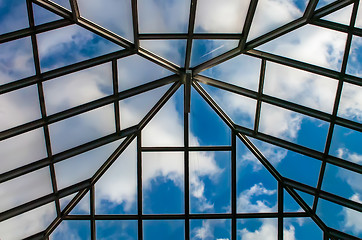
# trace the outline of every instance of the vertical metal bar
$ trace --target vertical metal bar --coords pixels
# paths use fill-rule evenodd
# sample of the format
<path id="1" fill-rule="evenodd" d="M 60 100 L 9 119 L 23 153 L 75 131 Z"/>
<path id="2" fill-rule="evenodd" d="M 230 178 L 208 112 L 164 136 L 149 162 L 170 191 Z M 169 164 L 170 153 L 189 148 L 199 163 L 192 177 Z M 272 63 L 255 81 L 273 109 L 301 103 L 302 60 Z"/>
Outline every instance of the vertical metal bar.
<path id="1" fill-rule="evenodd" d="M 137 136 L 137 192 L 138 196 L 137 194 L 138 218 L 138 239 L 141 240 L 143 239 L 143 227 L 142 216 L 143 208 L 142 199 L 143 201 L 142 192 L 142 161 L 141 142 L 141 132 L 140 130 Z"/>
<path id="2" fill-rule="evenodd" d="M 188 24 L 188 35 L 186 48 L 185 61 L 185 68 L 187 71 L 190 67 L 191 58 L 191 54 L 193 39 L 193 34 L 195 21 L 196 9 L 197 1 L 195 0 L 191 0 L 190 5 L 189 26 Z"/>
<path id="3" fill-rule="evenodd" d="M 190 239 L 190 217 L 189 219 L 190 211 L 190 194 L 189 187 L 190 189 L 189 172 L 189 118 L 190 114 L 186 110 L 184 106 L 184 145 L 185 149 L 184 154 L 184 193 L 185 219 L 185 239 L 188 240 Z M 190 94 L 189 92 L 190 96 L 187 96 L 187 90 L 185 85 L 184 90 L 184 104 L 187 104 L 187 98 L 191 96 L 191 92 Z"/>
<path id="4" fill-rule="evenodd" d="M 69 0 L 70 5 L 71 7 L 73 19 L 76 22 L 78 22 L 79 16 L 80 18 L 80 13 L 78 5 L 76 0 Z"/>
<path id="5" fill-rule="evenodd" d="M 252 21 L 253 20 L 256 9 L 257 8 L 258 0 L 251 0 L 249 4 L 249 6 L 246 18 L 244 24 L 242 32 L 242 38 L 240 39 L 239 46 L 238 46 L 241 50 L 245 48 L 245 46 L 250 29 L 251 29 Z"/>
<path id="6" fill-rule="evenodd" d="M 134 42 L 136 51 L 138 51 L 139 47 L 139 31 L 138 14 L 138 9 L 137 0 L 132 0 L 131 5 L 132 3 L 132 14 L 133 32 Z"/>
<path id="7" fill-rule="evenodd" d="M 96 239 L 96 230 L 95 213 L 95 189 L 93 184 L 90 189 L 90 205 L 91 223 L 91 239 L 94 240 Z"/>
<path id="8" fill-rule="evenodd" d="M 186 74 L 184 88 L 185 86 L 184 93 L 185 94 L 184 97 L 185 101 L 184 102 L 184 110 L 186 113 L 190 113 L 191 103 L 191 88 L 192 74 L 192 70 L 186 70 Z"/>
<path id="9" fill-rule="evenodd" d="M 255 135 L 258 132 L 260 120 L 261 108 L 262 101 L 261 100 L 263 93 L 264 82 L 265 76 L 266 64 L 266 60 L 264 59 L 262 59 L 261 64 L 260 76 L 259 81 L 259 86 L 257 100 L 256 110 L 255 114 L 254 131 Z"/>
<path id="10" fill-rule="evenodd" d="M 112 61 L 112 71 L 113 89 L 113 94 L 115 97 L 115 99 L 119 99 L 118 97 L 119 93 L 118 88 L 118 73 L 117 60 L 115 59 L 113 60 Z M 119 133 L 121 128 L 120 118 L 120 114 L 119 101 L 117 100 L 115 101 L 114 102 L 115 121 L 116 132 Z"/>
<path id="11" fill-rule="evenodd" d="M 232 149 L 231 154 L 231 202 L 232 222 L 232 226 L 231 239 L 237 239 L 237 218 L 236 220 L 237 212 L 237 162 L 236 141 L 236 134 L 234 130 L 232 130 L 231 138 L 231 145 Z"/>
<path id="12" fill-rule="evenodd" d="M 283 215 L 284 197 L 284 190 L 281 182 L 278 181 L 278 240 L 283 240 Z"/>

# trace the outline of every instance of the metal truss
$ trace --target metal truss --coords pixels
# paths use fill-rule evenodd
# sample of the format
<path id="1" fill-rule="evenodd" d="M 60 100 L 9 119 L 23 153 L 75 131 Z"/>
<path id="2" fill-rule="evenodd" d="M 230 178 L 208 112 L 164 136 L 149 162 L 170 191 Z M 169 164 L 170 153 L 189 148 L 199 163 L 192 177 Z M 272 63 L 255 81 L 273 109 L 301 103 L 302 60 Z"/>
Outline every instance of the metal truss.
<path id="1" fill-rule="evenodd" d="M 0 132 L 0 141 L 25 133 L 38 128 L 42 128 L 48 157 L 4 173 L 0 174 L 0 184 L 45 167 L 49 167 L 53 193 L 34 200 L 0 213 L 0 223 L 6 220 L 51 202 L 55 202 L 57 218 L 43 231 L 27 239 L 49 239 L 49 236 L 63 220 L 86 220 L 91 222 L 91 239 L 96 239 L 96 220 L 138 220 L 138 239 L 143 239 L 143 220 L 172 219 L 185 220 L 185 239 L 190 239 L 190 219 L 231 219 L 231 239 L 237 239 L 237 220 L 248 218 L 278 218 L 278 239 L 283 239 L 283 222 L 285 218 L 298 217 L 310 217 L 324 233 L 324 239 L 358 239 L 358 238 L 329 227 L 316 214 L 319 198 L 362 212 L 362 204 L 322 190 L 321 188 L 327 163 L 361 174 L 362 170 L 361 165 L 330 155 L 330 149 L 334 126 L 339 125 L 362 133 L 362 124 L 337 116 L 343 83 L 349 83 L 362 87 L 362 79 L 346 73 L 347 62 L 351 46 L 352 36 L 362 37 L 362 30 L 355 27 L 359 0 L 343 0 L 335 1 L 316 11 L 318 0 L 310 0 L 302 17 L 248 42 L 247 39 L 256 9 L 258 0 L 251 0 L 245 22 L 239 34 L 209 34 L 194 33 L 197 0 L 191 0 L 189 20 L 187 33 L 147 34 L 139 32 L 137 0 L 131 0 L 132 5 L 133 42 L 121 37 L 81 16 L 76 0 L 70 0 L 71 11 L 60 6 L 49 0 L 26 0 L 28 14 L 29 28 L 23 29 L 0 35 L 0 44 L 27 37 L 31 38 L 35 71 L 35 75 L 8 83 L 0 86 L 0 95 L 30 86 L 37 86 L 41 114 L 41 118 Z M 184 214 L 143 214 L 142 209 L 142 152 L 184 152 Z M 193 151 L 227 151 L 231 153 L 231 212 L 220 214 L 196 214 L 190 213 L 189 153 Z M 346 33 L 347 38 L 341 70 L 336 71 L 265 52 L 255 49 L 259 46 L 308 24 Z M 263 93 L 266 62 L 272 62 L 331 78 L 339 83 L 332 113 L 330 114 L 271 96 Z M 37 34 L 57 29 L 75 24 L 82 27 L 124 48 L 125 49 L 46 72 L 41 71 L 37 39 Z M 106 63 L 112 63 L 113 94 L 51 115 L 47 114 L 44 99 L 43 83 L 54 78 L 100 65 Z M 134 215 L 96 215 L 95 210 L 95 184 L 112 165 L 133 140 L 137 142 L 137 205 L 138 213 Z M 278 211 L 270 213 L 237 213 L 236 164 L 236 142 L 238 138 L 272 175 L 278 183 Z M 322 120 L 330 123 L 324 151 L 318 151 L 263 133 L 259 132 L 259 126 L 262 103 L 266 103 Z M 109 104 L 114 104 L 116 129 L 114 133 L 59 153 L 52 153 L 49 125 Z M 184 147 L 142 147 L 142 130 L 163 106 L 182 85 L 184 86 Z M 231 144 L 226 146 L 189 146 L 189 115 L 191 107 L 191 88 L 195 89 L 227 125 L 231 130 Z M 321 166 L 317 187 L 312 187 L 282 176 L 250 140 L 250 137 L 320 160 Z M 61 190 L 57 186 L 54 164 L 120 139 L 125 139 L 96 172 L 86 180 Z M 200 75 L 202 71 L 242 54 L 261 59 L 259 87 L 257 92 Z M 134 54 L 138 55 L 174 73 L 170 76 L 120 92 L 118 90 L 117 60 Z M 254 129 L 248 129 L 233 122 L 199 83 L 208 85 L 257 100 Z M 167 85 L 171 85 L 168 90 L 138 124 L 126 129 L 121 128 L 119 101 Z M 193 39 L 231 39 L 240 41 L 236 48 L 194 67 L 190 67 Z M 186 49 L 184 65 L 180 67 L 140 46 L 140 40 L 169 40 L 172 39 L 186 39 Z M 320 18 L 353 4 L 353 9 L 349 26 L 323 20 Z M 36 26 L 34 22 L 33 4 L 36 4 L 62 17 L 62 19 Z M 90 215 L 70 215 L 71 211 L 88 192 L 90 192 Z M 283 212 L 284 190 L 289 193 L 305 212 Z M 304 192 L 314 196 L 314 202 L 311 208 L 295 190 Z M 62 211 L 59 199 L 75 193 L 77 194 Z"/>

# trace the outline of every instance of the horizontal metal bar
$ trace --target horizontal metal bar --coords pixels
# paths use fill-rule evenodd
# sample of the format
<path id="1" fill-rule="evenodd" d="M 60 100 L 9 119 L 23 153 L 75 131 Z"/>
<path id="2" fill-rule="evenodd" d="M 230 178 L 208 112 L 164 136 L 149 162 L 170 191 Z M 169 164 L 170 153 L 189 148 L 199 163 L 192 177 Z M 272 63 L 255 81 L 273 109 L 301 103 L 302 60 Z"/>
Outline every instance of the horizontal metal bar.
<path id="1" fill-rule="evenodd" d="M 331 3 L 319 9 L 315 10 L 313 17 L 314 19 L 321 18 L 339 10 L 355 2 L 355 0 L 337 0 L 339 1 L 334 1 Z"/>
<path id="2" fill-rule="evenodd" d="M 351 32 L 354 35 L 362 37 L 362 29 L 358 28 L 349 29 L 351 28 L 349 26 L 333 22 L 321 19 L 315 19 L 317 20 L 313 20 L 311 24 L 317 26 L 326 28 L 341 32 L 347 33 Z"/>
<path id="3" fill-rule="evenodd" d="M 184 34 L 180 33 L 142 33 L 140 34 L 139 35 L 139 39 L 142 40 L 152 40 L 173 39 L 185 39 L 185 41 L 188 37 L 187 33 Z M 235 33 L 231 34 L 217 33 L 193 33 L 192 38 L 195 39 L 229 39 L 227 40 L 234 39 L 239 39 L 241 38 L 241 34 Z"/>
<path id="4" fill-rule="evenodd" d="M 229 146 L 190 146 L 188 147 L 143 147 L 142 146 L 141 151 L 146 152 L 163 152 L 180 151 L 184 151 L 187 149 L 190 151 L 231 151 L 233 147 Z"/>

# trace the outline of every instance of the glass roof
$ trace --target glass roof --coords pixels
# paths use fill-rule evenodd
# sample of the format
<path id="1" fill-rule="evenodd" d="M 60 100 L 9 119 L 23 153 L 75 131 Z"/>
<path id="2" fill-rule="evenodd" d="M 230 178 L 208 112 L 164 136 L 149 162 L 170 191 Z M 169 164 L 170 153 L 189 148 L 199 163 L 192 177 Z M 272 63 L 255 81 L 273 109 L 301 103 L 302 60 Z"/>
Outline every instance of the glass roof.
<path id="1" fill-rule="evenodd" d="M 362 7 L 359 0 L 123 0 L 0 0 L 0 240 L 21 239 L 190 239 L 194 240 L 271 239 L 362 239 Z"/>

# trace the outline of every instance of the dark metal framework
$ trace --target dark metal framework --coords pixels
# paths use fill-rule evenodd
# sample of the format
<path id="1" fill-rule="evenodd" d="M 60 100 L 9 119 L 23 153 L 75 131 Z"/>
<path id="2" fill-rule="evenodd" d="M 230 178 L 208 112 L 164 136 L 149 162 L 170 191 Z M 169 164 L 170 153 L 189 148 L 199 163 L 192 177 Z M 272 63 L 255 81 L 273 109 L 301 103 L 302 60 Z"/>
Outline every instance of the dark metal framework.
<path id="1" fill-rule="evenodd" d="M 354 27 L 359 3 L 359 0 L 338 0 L 316 10 L 318 0 L 310 0 L 302 17 L 248 42 L 247 38 L 256 9 L 258 0 L 251 0 L 245 22 L 241 34 L 206 34 L 194 33 L 197 0 L 191 0 L 188 30 L 186 34 L 139 34 L 138 21 L 137 0 L 132 0 L 132 7 L 134 42 L 129 41 L 91 22 L 80 15 L 76 0 L 70 0 L 71 12 L 49 0 L 26 0 L 29 24 L 28 28 L 0 35 L 0 44 L 30 36 L 32 45 L 35 70 L 35 75 L 9 83 L 0 86 L 0 95 L 29 86 L 37 86 L 41 112 L 40 119 L 0 132 L 0 141 L 42 127 L 44 134 L 48 157 L 10 171 L 0 174 L 0 184 L 23 175 L 45 167 L 50 169 L 53 193 L 0 213 L 0 222 L 51 202 L 55 203 L 58 217 L 43 231 L 28 239 L 48 239 L 50 235 L 63 220 L 87 220 L 91 222 L 91 238 L 96 239 L 95 220 L 138 220 L 138 238 L 143 240 L 143 220 L 158 219 L 182 219 L 185 224 L 185 240 L 190 238 L 190 219 L 231 219 L 231 239 L 237 239 L 237 219 L 250 218 L 278 218 L 278 239 L 283 239 L 283 222 L 286 217 L 310 217 L 324 233 L 324 239 L 358 239 L 358 238 L 329 227 L 316 214 L 319 198 L 362 212 L 362 205 L 356 202 L 322 190 L 321 188 L 327 163 L 362 174 L 362 167 L 358 164 L 335 157 L 329 154 L 334 127 L 338 125 L 361 132 L 362 124 L 337 116 L 343 83 L 347 83 L 362 86 L 362 79 L 345 73 L 353 35 L 362 37 L 362 29 Z M 164 214 L 158 215 L 142 214 L 142 152 L 161 152 L 163 151 L 184 151 L 184 214 Z M 189 155 L 190 151 L 229 151 L 231 155 L 231 213 L 217 214 L 191 214 L 189 208 Z M 257 50 L 256 47 L 308 24 L 343 32 L 348 34 L 341 70 L 336 71 Z M 273 62 L 338 80 L 338 86 L 332 114 L 325 113 L 318 110 L 292 103 L 263 93 L 265 69 L 267 62 Z M 76 24 L 124 48 L 125 49 L 46 72 L 41 72 L 36 34 Z M 108 62 L 112 63 L 113 83 L 113 94 L 109 96 L 51 115 L 47 114 L 44 101 L 43 82 L 54 78 Z M 138 213 L 134 215 L 95 215 L 94 185 L 134 139 L 137 143 L 137 189 Z M 271 213 L 237 213 L 236 166 L 236 139 L 241 140 L 278 182 L 278 211 Z M 324 151 L 319 151 L 259 132 L 260 111 L 262 102 L 270 104 L 331 123 L 330 124 Z M 114 105 L 116 132 L 98 139 L 56 154 L 52 152 L 48 125 L 112 103 Z M 143 147 L 141 143 L 142 130 L 168 100 L 184 84 L 184 147 Z M 231 130 L 231 144 L 227 146 L 191 147 L 189 141 L 189 120 L 191 88 L 195 89 L 227 125 Z M 317 188 L 294 181 L 283 176 L 278 172 L 249 139 L 249 136 L 292 151 L 320 160 L 321 166 Z M 57 188 L 54 164 L 61 161 L 123 138 L 125 139 L 93 176 L 87 180 L 61 190 Z M 259 87 L 257 92 L 200 75 L 200 72 L 241 54 L 261 59 Z M 173 75 L 124 91 L 118 92 L 117 60 L 134 54 L 137 54 L 173 72 Z M 200 83 L 206 84 L 257 100 L 254 129 L 250 130 L 234 123 L 203 88 Z M 121 130 L 118 101 L 170 84 L 173 84 L 138 125 Z M 239 39 L 238 47 L 197 66 L 190 67 L 191 52 L 193 39 Z M 184 67 L 180 67 L 141 47 L 138 41 L 147 39 L 157 40 L 164 39 L 185 39 L 187 42 Z M 34 3 L 62 17 L 64 19 L 35 26 L 32 7 Z M 349 26 L 323 20 L 320 18 L 353 4 L 353 10 Z M 70 215 L 71 209 L 90 191 L 90 215 Z M 283 212 L 284 190 L 288 192 L 305 212 Z M 314 195 L 314 203 L 311 208 L 299 195 L 296 190 Z M 77 194 L 65 208 L 61 211 L 59 199 L 74 193 Z"/>

